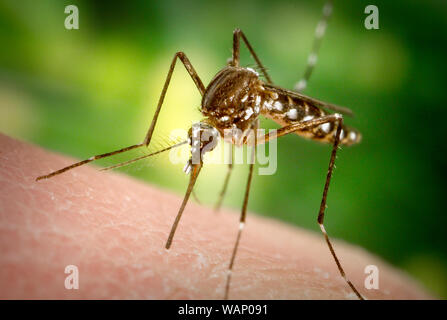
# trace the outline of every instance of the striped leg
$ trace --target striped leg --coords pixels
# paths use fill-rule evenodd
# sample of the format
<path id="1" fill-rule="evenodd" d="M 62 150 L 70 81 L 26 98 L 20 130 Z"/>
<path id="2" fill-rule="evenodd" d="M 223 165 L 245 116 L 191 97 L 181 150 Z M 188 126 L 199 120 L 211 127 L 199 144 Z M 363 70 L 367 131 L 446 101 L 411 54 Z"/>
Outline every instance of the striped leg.
<path id="1" fill-rule="evenodd" d="M 232 144 L 230 147 L 230 152 L 228 162 L 229 160 L 227 173 L 225 178 L 223 187 L 219 195 L 218 201 L 216 203 L 214 208 L 215 212 L 219 211 L 224 198 L 228 187 L 229 181 L 233 168 L 233 161 L 234 147 Z"/>
<path id="2" fill-rule="evenodd" d="M 295 85 L 294 89 L 299 92 L 303 91 L 305 89 L 316 64 L 321 43 L 325 33 L 329 19 L 332 13 L 333 3 L 332 5 L 332 0 L 328 0 L 323 8 L 323 13 L 321 18 L 316 28 L 315 32 L 315 36 L 311 52 L 308 57 L 308 62 L 303 76 L 301 80 Z"/>
<path id="3" fill-rule="evenodd" d="M 78 162 L 48 174 L 37 177 L 36 181 L 49 178 L 63 173 L 67 171 L 94 161 L 108 157 L 144 146 L 148 147 L 153 134 L 162 105 L 176 64 L 177 58 L 181 60 L 201 94 L 202 95 L 204 94 L 205 88 L 200 78 L 189 60 L 183 52 L 177 52 L 173 59 L 161 94 L 159 100 L 153 119 L 143 142 L 138 144 L 123 148 L 115 151 L 93 156 L 88 159 Z"/>
<path id="4" fill-rule="evenodd" d="M 268 141 L 285 135 L 289 133 L 293 133 L 298 130 L 303 130 L 317 126 L 326 123 L 336 123 L 337 127 L 331 155 L 326 179 L 318 216 L 318 223 L 325 238 L 326 242 L 340 273 L 343 278 L 359 299 L 364 300 L 363 296 L 358 291 L 352 283 L 346 276 L 345 272 L 337 256 L 330 240 L 324 226 L 324 217 L 329 187 L 334 167 L 337 152 L 340 141 L 343 124 L 343 117 L 339 114 L 334 114 L 307 121 L 302 121 L 279 129 L 276 135 L 272 136 L 269 133 L 257 142 L 264 143 Z"/>
<path id="5" fill-rule="evenodd" d="M 231 65 L 238 67 L 240 63 L 240 39 L 242 36 L 242 39 L 246 45 L 250 53 L 260 69 L 268 83 L 272 83 L 272 81 L 270 77 L 265 68 L 251 46 L 243 32 L 238 28 L 234 30 L 233 35 L 233 54 L 231 62 Z"/>
<path id="6" fill-rule="evenodd" d="M 244 198 L 240 219 L 239 224 L 239 228 L 228 269 L 227 278 L 225 289 L 224 299 L 227 300 L 229 296 L 230 287 L 233 268 L 241 237 L 245 224 L 246 218 L 246 214 L 249 196 L 253 174 L 256 157 L 257 144 L 257 134 L 258 122 L 252 127 L 254 134 L 254 143 L 251 156 L 251 162 L 249 166 L 249 172 Z"/>
<path id="7" fill-rule="evenodd" d="M 332 244 L 325 229 L 324 224 L 324 217 L 326 206 L 327 196 L 332 175 L 333 171 L 337 152 L 341 133 L 343 120 L 340 116 L 338 123 L 336 134 L 336 137 L 334 142 L 332 151 L 330 159 L 328 171 L 324 188 L 322 199 L 318 216 L 318 222 L 321 230 L 325 238 L 326 242 L 333 257 L 340 273 L 343 278 L 356 295 L 360 300 L 364 300 L 363 296 L 361 295 L 352 283 L 346 276 L 345 272 L 336 254 Z"/>

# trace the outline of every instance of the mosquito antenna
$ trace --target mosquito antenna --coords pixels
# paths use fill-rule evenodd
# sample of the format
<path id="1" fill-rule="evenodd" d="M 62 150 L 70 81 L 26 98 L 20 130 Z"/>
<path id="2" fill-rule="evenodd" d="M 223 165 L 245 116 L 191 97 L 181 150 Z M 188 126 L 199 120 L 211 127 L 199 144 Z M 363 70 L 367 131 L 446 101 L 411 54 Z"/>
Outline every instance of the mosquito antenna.
<path id="1" fill-rule="evenodd" d="M 126 166 L 137 161 L 156 155 L 175 148 L 185 144 L 189 141 L 183 141 L 181 142 L 170 146 L 152 153 L 145 155 L 123 162 L 110 166 L 100 169 L 100 171 L 110 170 L 113 169 Z"/>
<path id="2" fill-rule="evenodd" d="M 165 247 L 166 249 L 170 249 L 173 239 L 175 233 L 180 220 L 187 203 L 191 194 L 196 181 L 201 169 L 203 165 L 202 163 L 198 164 L 193 165 L 193 168 L 191 172 L 190 181 L 186 192 L 181 206 L 173 224 L 167 241 Z"/>

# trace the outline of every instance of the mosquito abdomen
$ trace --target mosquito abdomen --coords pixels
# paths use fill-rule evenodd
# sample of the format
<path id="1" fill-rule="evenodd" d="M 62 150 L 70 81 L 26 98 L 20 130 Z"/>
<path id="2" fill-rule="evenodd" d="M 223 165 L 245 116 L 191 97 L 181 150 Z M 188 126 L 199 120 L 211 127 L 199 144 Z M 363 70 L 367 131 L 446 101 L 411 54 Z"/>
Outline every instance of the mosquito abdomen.
<path id="1" fill-rule="evenodd" d="M 262 115 L 273 120 L 282 126 L 286 126 L 303 121 L 307 121 L 329 115 L 326 111 L 297 97 L 291 97 L 287 95 L 275 92 L 276 95 L 270 95 L 272 98 L 263 102 L 261 111 Z M 296 134 L 309 139 L 326 143 L 333 143 L 334 141 L 337 127 L 335 123 L 331 122 L 327 122 L 315 127 L 307 129 L 294 131 Z M 343 124 L 339 142 L 344 145 L 351 145 L 361 142 L 361 135 L 358 131 Z"/>

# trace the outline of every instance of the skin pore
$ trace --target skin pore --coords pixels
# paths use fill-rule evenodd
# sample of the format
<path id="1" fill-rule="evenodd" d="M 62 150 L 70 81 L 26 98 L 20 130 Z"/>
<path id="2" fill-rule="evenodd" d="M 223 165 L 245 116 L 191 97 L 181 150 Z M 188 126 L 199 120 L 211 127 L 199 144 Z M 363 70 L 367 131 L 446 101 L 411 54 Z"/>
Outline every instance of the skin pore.
<path id="1" fill-rule="evenodd" d="M 74 160 L 13 139 L 0 134 L 0 299 L 222 299 L 229 260 L 238 228 L 239 213 L 225 209 L 217 216 L 212 209 L 189 201 L 170 250 L 163 248 L 182 198 L 170 192 L 113 172 L 100 172 L 92 165 L 80 167 L 50 179 L 36 182 L 36 177 L 75 162 Z M 340 275 L 321 234 L 297 228 L 249 213 L 234 267 L 229 299 L 357 299 Z M 401 272 L 360 248 L 335 240 L 335 248 L 348 276 L 363 296 L 368 299 L 421 299 L 432 298 L 419 285 Z M 378 290 L 366 290 L 364 284 L 367 275 L 363 271 L 367 265 L 376 265 L 379 269 L 380 286 Z M 67 275 L 64 268 L 69 265 L 76 265 L 79 271 L 79 290 L 67 290 L 64 285 Z"/>

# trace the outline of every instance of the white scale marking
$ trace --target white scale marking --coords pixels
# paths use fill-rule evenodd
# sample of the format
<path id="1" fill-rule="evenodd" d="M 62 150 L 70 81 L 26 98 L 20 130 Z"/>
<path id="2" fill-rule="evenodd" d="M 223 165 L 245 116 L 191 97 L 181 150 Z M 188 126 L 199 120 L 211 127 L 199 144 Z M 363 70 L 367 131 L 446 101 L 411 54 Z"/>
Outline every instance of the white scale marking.
<path id="1" fill-rule="evenodd" d="M 245 116 L 244 119 L 247 120 L 251 117 L 251 115 L 254 113 L 252 108 L 248 108 L 245 113 L 247 114 Z"/>
<path id="2" fill-rule="evenodd" d="M 316 64 L 317 60 L 317 55 L 315 53 L 311 53 L 308 58 L 308 63 L 310 66 L 314 66 Z"/>
<path id="3" fill-rule="evenodd" d="M 316 37 L 322 37 L 324 34 L 327 24 L 325 21 L 321 21 L 317 26 L 315 33 Z"/>
<path id="4" fill-rule="evenodd" d="M 246 69 L 251 72 L 257 75 L 258 77 L 259 75 L 260 74 L 253 69 L 249 67 L 246 68 Z"/>
<path id="5" fill-rule="evenodd" d="M 298 116 L 298 114 L 297 109 L 290 109 L 286 114 L 287 117 L 291 120 L 296 120 Z"/>
<path id="6" fill-rule="evenodd" d="M 270 101 L 265 101 L 264 103 L 264 107 L 268 109 L 269 110 L 271 110 L 273 108 L 272 104 L 272 100 L 268 100 Z"/>
<path id="7" fill-rule="evenodd" d="M 276 110 L 281 111 L 283 110 L 283 106 L 281 102 L 277 101 L 275 101 L 273 105 L 273 106 Z"/>
<path id="8" fill-rule="evenodd" d="M 330 3 L 326 3 L 326 4 L 323 8 L 323 13 L 325 16 L 329 16 L 332 12 L 332 4 Z"/>
<path id="9" fill-rule="evenodd" d="M 325 123 L 320 126 L 320 127 L 323 132 L 328 133 L 329 133 L 331 125 L 329 124 L 331 123 Z"/>
<path id="10" fill-rule="evenodd" d="M 307 86 L 307 81 L 304 79 L 302 79 L 296 84 L 295 89 L 296 91 L 300 91 L 304 90 Z"/>
<path id="11" fill-rule="evenodd" d="M 324 234 L 328 234 L 327 233 L 323 224 L 319 224 L 321 230 Z"/>
<path id="12" fill-rule="evenodd" d="M 306 116 L 301 120 L 304 121 L 308 121 L 313 119 L 315 117 L 311 115 L 308 115 Z"/>
<path id="13" fill-rule="evenodd" d="M 191 170 L 191 166 L 189 162 L 185 165 L 185 166 L 183 170 L 186 174 L 189 174 Z"/>

